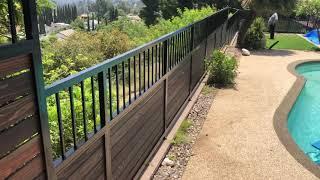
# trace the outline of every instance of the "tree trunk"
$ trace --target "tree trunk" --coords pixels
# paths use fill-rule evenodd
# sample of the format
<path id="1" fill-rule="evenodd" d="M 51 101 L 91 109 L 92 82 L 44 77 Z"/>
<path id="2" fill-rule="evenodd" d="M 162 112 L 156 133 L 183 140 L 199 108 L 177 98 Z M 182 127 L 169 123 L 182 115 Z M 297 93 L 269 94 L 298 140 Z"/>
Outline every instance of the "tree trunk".
<path id="1" fill-rule="evenodd" d="M 237 43 L 237 47 L 241 48 L 244 47 L 245 37 L 248 30 L 256 17 L 256 12 L 253 10 L 241 10 L 240 15 L 241 21 L 238 36 Z"/>

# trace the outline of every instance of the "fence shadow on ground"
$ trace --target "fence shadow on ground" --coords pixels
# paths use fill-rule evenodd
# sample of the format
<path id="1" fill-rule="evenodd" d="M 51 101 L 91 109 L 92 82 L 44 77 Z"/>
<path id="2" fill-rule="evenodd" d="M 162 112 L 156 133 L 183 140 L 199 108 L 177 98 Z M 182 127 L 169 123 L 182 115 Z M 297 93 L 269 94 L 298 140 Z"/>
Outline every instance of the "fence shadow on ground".
<path id="1" fill-rule="evenodd" d="M 252 51 L 251 54 L 257 56 L 274 56 L 272 57 L 281 56 L 281 57 L 288 56 L 292 56 L 296 54 L 295 51 L 287 50 L 259 50 L 257 51 Z"/>

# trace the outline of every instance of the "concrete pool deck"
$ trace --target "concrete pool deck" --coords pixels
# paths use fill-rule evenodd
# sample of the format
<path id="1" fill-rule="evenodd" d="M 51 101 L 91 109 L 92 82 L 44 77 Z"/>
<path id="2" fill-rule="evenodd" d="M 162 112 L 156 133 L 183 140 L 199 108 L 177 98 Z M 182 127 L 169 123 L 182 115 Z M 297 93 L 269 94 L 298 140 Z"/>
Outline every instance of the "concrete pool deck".
<path id="1" fill-rule="evenodd" d="M 240 61 L 239 74 L 236 87 L 233 89 L 223 89 L 218 91 L 214 102 L 210 110 L 206 121 L 196 143 L 193 148 L 194 155 L 188 163 L 183 179 L 273 179 L 319 179 L 294 159 L 280 141 L 275 131 L 273 124 L 273 117 L 276 110 L 296 80 L 296 77 L 287 70 L 288 65 L 293 62 L 304 59 L 320 59 L 320 53 L 297 51 L 274 50 L 272 51 L 264 51 L 254 52 L 252 56 L 246 57 L 242 57 Z"/>

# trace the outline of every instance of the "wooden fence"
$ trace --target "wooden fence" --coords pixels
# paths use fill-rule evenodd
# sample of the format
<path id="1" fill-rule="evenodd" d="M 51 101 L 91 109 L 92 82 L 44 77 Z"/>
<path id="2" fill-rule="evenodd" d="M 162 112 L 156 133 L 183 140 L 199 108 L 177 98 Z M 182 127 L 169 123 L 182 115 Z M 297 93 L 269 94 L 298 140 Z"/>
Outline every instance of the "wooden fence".
<path id="1" fill-rule="evenodd" d="M 36 9 L 34 0 L 25 0 L 23 3 L 26 40 L 14 40 L 11 44 L 0 46 L 0 138 L 1 142 L 0 179 L 130 179 L 139 178 L 149 161 L 157 150 L 173 126 L 205 74 L 205 58 L 212 50 L 220 48 L 229 43 L 237 31 L 240 19 L 239 12 L 228 8 L 222 10 L 211 16 L 171 33 L 140 47 L 76 74 L 56 82 L 48 87 L 44 87 L 37 26 Z M 48 107 L 55 107 L 55 113 L 48 114 Z"/>

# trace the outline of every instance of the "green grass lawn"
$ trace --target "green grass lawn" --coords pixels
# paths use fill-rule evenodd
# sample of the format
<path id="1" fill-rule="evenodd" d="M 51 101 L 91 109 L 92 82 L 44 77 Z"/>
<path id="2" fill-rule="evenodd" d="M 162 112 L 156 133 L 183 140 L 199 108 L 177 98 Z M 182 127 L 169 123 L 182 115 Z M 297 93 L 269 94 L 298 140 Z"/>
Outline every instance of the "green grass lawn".
<path id="1" fill-rule="evenodd" d="M 279 34 L 277 33 L 274 40 L 271 40 L 269 34 L 266 34 L 267 44 L 267 48 L 268 48 L 274 43 L 277 41 L 279 41 L 280 42 L 271 49 L 280 49 L 297 50 L 314 51 L 319 50 L 319 48 L 298 35 L 294 34 Z"/>

